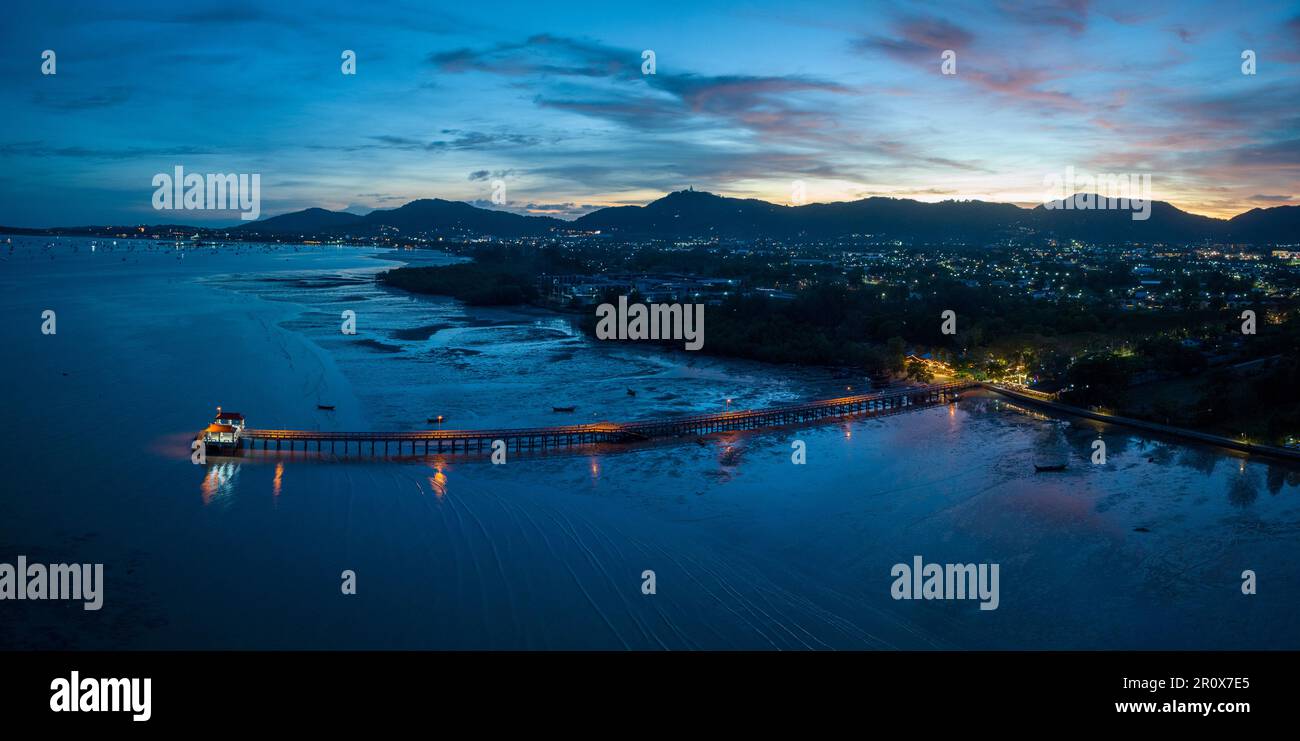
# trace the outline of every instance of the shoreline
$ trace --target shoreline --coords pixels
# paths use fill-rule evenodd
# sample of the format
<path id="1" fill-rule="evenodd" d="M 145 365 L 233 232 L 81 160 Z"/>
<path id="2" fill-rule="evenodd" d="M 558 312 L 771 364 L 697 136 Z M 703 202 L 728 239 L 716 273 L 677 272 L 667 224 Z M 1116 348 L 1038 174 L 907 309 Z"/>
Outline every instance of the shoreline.
<path id="1" fill-rule="evenodd" d="M 1158 433 L 1189 441 L 1204 443 L 1231 450 L 1293 462 L 1300 463 L 1300 451 L 1269 445 L 1255 444 L 1218 435 L 1141 420 L 1136 418 L 1108 415 L 1054 401 L 1043 399 L 985 382 L 976 382 L 981 388 L 1003 395 L 1021 402 L 1096 421 Z"/>
<path id="2" fill-rule="evenodd" d="M 1252 443 L 1192 429 L 1171 426 L 1130 417 L 1103 414 L 1059 402 L 1046 400 L 1000 387 L 987 382 L 972 380 L 972 384 L 1021 401 L 1067 414 L 1170 436 L 1181 440 L 1203 443 L 1230 450 L 1268 457 L 1283 461 L 1300 463 L 1300 450 L 1292 450 L 1272 445 Z M 760 363 L 777 367 L 786 365 L 801 369 L 820 369 L 839 374 L 849 371 L 867 381 L 877 391 L 883 391 L 897 384 L 911 384 L 906 376 L 890 375 L 888 384 L 877 388 L 871 374 L 864 369 L 847 364 L 803 363 L 796 361 L 778 363 L 744 355 L 710 353 L 701 349 L 700 353 L 716 358 Z M 582 315 L 581 311 L 559 307 L 544 302 L 527 302 L 502 308 L 528 308 L 560 316 L 574 317 Z M 467 302 L 447 294 L 430 294 L 392 285 L 388 288 L 414 295 L 438 295 L 468 306 Z M 654 342 L 652 346 L 665 348 L 674 354 L 687 352 L 669 342 Z M 590 337 L 583 322 L 578 319 L 579 328 L 585 336 Z M 629 345 L 635 342 L 627 340 L 614 340 L 614 344 Z"/>
<path id="3" fill-rule="evenodd" d="M 775 360 L 753 355 L 711 351 L 706 346 L 694 351 L 686 351 L 679 347 L 679 340 L 657 340 L 651 341 L 610 339 L 601 341 L 613 346 L 628 347 L 638 345 L 669 350 L 673 355 L 699 356 L 734 362 L 755 363 L 774 368 L 790 367 L 814 371 L 826 371 L 841 379 L 856 378 L 861 383 L 870 383 L 875 390 L 885 390 L 900 382 L 911 383 L 906 375 L 890 374 L 885 385 L 875 387 L 876 376 L 862 367 L 846 362 L 839 363 L 801 362 L 797 360 Z M 597 340 L 594 321 L 589 321 L 591 306 L 569 307 L 542 300 L 523 301 L 515 303 L 475 304 L 449 292 L 418 290 L 386 282 L 382 278 L 387 270 L 375 274 L 375 283 L 384 289 L 412 296 L 430 296 L 452 300 L 467 308 L 532 311 L 570 320 L 585 339 Z M 446 266 L 403 263 L 390 253 L 373 255 L 375 259 L 392 260 L 398 264 L 388 270 L 405 268 L 440 267 Z M 467 257 L 461 264 L 472 263 Z"/>

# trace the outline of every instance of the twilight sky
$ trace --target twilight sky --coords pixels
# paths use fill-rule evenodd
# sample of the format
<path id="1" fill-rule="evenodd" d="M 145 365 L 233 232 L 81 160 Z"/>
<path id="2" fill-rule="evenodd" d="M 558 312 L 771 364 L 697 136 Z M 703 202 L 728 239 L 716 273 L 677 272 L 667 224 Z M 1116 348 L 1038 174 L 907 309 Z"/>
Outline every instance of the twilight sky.
<path id="1" fill-rule="evenodd" d="M 1257 207 L 1300 203 L 1300 4 L 1275 0 L 1249 3 L 1006 2 L 881 3 L 854 1 L 442 2 L 61 2 L 9 3 L 0 32 L 0 224 L 15 226 L 144 223 L 238 223 L 234 213 L 153 211 L 152 176 L 182 164 L 189 173 L 261 173 L 263 217 L 310 206 L 365 212 L 428 196 L 489 204 L 492 179 L 506 181 L 509 210 L 570 217 L 604 205 L 641 204 L 683 187 L 788 204 L 793 180 L 804 181 L 808 201 L 850 200 L 879 194 L 933 201 L 954 198 L 1033 203 L 1044 201 L 1044 177 L 1065 172 L 1151 174 L 1153 196 L 1195 213 L 1227 217 Z M 939 74 L 944 49 L 957 53 L 957 75 Z M 57 75 L 41 75 L 41 52 L 57 53 Z M 357 52 L 357 75 L 340 73 L 344 49 Z M 643 76 L 641 51 L 655 50 L 658 73 Z M 1257 54 L 1257 75 L 1241 74 L 1244 49 Z"/>

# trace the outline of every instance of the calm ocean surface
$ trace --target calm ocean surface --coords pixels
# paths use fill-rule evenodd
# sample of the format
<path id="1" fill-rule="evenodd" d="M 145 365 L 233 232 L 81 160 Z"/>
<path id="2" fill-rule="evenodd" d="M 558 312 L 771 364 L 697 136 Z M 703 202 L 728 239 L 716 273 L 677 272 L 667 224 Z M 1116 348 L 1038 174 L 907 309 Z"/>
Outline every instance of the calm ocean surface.
<path id="1" fill-rule="evenodd" d="M 6 361 L 0 367 L 0 561 L 96 562 L 105 564 L 104 608 L 87 613 L 78 602 L 0 602 L 0 648 L 810 648 L 877 649 L 1300 648 L 1300 469 L 1095 425 L 1027 414 L 995 399 L 972 395 L 956 405 L 880 419 L 597 451 L 511 457 L 506 465 L 452 457 L 380 462 L 252 455 L 191 465 L 188 442 L 219 406 L 248 415 L 250 426 L 331 430 L 423 429 L 427 416 L 445 415 L 445 428 L 503 427 L 640 418 L 770 405 L 842 393 L 849 381 L 821 371 L 731 361 L 586 340 L 564 316 L 537 310 L 480 309 L 376 288 L 372 276 L 400 261 L 445 262 L 446 256 L 353 248 L 240 246 L 179 250 L 150 242 L 12 237 L 0 240 L 0 333 Z M 982 612 L 975 601 L 894 601 L 890 568 L 917 555 L 929 562 L 1000 564 L 1000 607 Z M 1070 468 L 1059 474 L 1034 474 L 1033 462 L 1069 454 Z M 1101 433 L 1108 445 L 1108 465 L 1089 465 L 1090 444 Z M 57 312 L 57 335 L 41 334 L 41 311 Z M 340 594 L 343 570 L 357 573 L 357 596 Z M 1241 572 L 1257 573 L 1258 595 L 1241 594 Z M 790 463 L 792 440 L 807 444 L 807 465 Z M 357 335 L 338 331 L 347 308 L 357 312 Z M 658 593 L 643 595 L 641 573 L 653 569 Z"/>

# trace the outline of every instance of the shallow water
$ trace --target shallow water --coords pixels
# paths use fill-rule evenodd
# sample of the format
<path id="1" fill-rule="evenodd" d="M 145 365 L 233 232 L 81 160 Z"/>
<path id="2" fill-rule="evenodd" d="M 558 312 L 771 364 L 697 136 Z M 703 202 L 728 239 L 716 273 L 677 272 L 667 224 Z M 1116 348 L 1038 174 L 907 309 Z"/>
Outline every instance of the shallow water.
<path id="1" fill-rule="evenodd" d="M 976 394 L 955 405 L 878 419 L 593 451 L 511 457 L 506 465 L 449 456 L 382 462 L 254 455 L 191 465 L 187 442 L 219 405 L 246 413 L 252 426 L 347 430 L 427 428 L 425 418 L 442 413 L 447 427 L 503 427 L 614 420 L 758 406 L 830 395 L 862 382 L 822 371 L 746 363 L 588 340 L 562 315 L 535 310 L 479 309 L 378 288 L 371 276 L 401 260 L 446 261 L 432 253 L 383 254 L 360 248 L 247 246 L 183 251 L 142 242 L 14 238 L 0 249 L 4 391 L 0 561 L 104 562 L 105 608 L 86 613 L 78 603 L 0 602 L 0 647 L 52 648 L 1297 648 L 1299 631 L 1300 474 L 1293 468 L 1087 423 L 1052 420 Z M 890 568 L 919 554 L 928 562 L 1000 564 L 1000 607 L 982 612 L 975 601 L 893 600 Z M 1060 474 L 1034 474 L 1033 463 L 1067 456 L 1071 466 Z M 1091 443 L 1101 434 L 1109 449 L 1106 466 L 1090 466 Z M 1258 595 L 1241 594 L 1241 571 L 1258 573 Z M 57 311 L 57 335 L 40 334 L 43 309 Z M 791 441 L 807 443 L 807 465 L 791 464 Z M 340 594 L 343 570 L 357 573 L 357 595 Z M 340 333 L 344 309 L 357 312 L 357 335 Z M 655 571 L 656 594 L 642 594 L 642 572 Z"/>

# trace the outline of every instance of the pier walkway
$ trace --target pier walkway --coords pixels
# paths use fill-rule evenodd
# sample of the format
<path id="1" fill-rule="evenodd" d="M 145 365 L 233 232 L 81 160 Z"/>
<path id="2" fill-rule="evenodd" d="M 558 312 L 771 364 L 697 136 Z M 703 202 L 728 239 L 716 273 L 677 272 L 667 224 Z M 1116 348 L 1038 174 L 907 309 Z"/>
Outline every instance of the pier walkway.
<path id="1" fill-rule="evenodd" d="M 755 410 L 734 411 L 622 423 L 605 422 L 547 427 L 485 430 L 429 430 L 398 432 L 340 432 L 273 429 L 243 429 L 237 446 L 252 450 L 312 450 L 348 454 L 375 455 L 490 451 L 494 440 L 501 440 L 513 450 L 540 449 L 643 440 L 654 438 L 710 434 L 718 432 L 769 428 L 834 418 L 882 416 L 945 403 L 975 383 L 962 381 L 889 390 Z"/>

